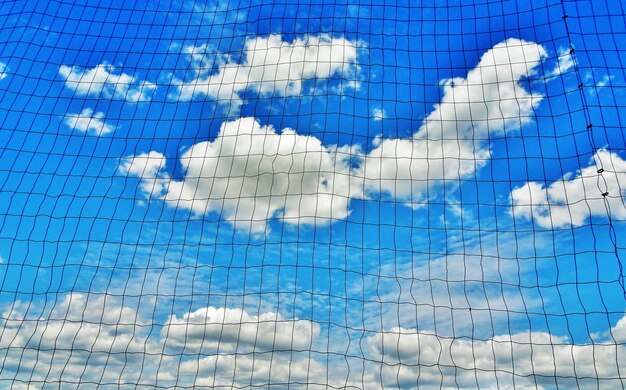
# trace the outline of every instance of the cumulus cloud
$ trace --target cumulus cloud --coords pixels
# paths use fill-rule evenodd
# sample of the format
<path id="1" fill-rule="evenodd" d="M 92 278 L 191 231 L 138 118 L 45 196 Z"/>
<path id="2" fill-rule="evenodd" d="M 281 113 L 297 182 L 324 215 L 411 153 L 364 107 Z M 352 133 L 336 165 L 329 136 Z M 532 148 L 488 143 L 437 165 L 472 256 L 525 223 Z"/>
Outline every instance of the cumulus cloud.
<path id="1" fill-rule="evenodd" d="M 307 320 L 287 320 L 278 313 L 270 312 L 252 315 L 243 310 L 207 307 L 186 314 L 181 318 L 171 316 L 161 331 L 161 338 L 168 353 L 176 350 L 197 357 L 178 363 L 177 371 L 181 377 L 189 378 L 195 387 L 259 386 L 271 384 L 307 383 L 326 376 L 326 365 L 309 357 L 313 340 L 319 335 L 320 325 Z"/>
<path id="2" fill-rule="evenodd" d="M 156 89 L 156 85 L 146 81 L 138 81 L 135 76 L 124 73 L 118 74 L 114 74 L 115 68 L 111 65 L 107 63 L 102 63 L 91 69 L 83 69 L 77 66 L 68 66 L 64 65 L 60 67 L 59 73 L 65 80 L 66 87 L 75 91 L 77 95 L 101 98 L 125 100 L 129 102 L 143 102 L 151 100 L 153 94 Z"/>
<path id="3" fill-rule="evenodd" d="M 216 212 L 221 214 L 237 228 L 257 234 L 265 232 L 267 220 L 276 217 L 292 224 L 318 224 L 349 216 L 349 200 L 381 193 L 404 202 L 423 200 L 429 189 L 448 181 L 456 181 L 469 177 L 490 159 L 489 134 L 518 129 L 532 120 L 533 110 L 541 99 L 540 95 L 529 92 L 518 82 L 533 73 L 545 55 L 544 49 L 537 44 L 515 39 L 510 39 L 495 46 L 483 55 L 477 67 L 469 71 L 467 78 L 458 78 L 445 82 L 443 99 L 411 138 L 393 139 L 377 139 L 374 149 L 367 153 L 362 151 L 360 146 L 325 146 L 314 136 L 300 135 L 288 128 L 278 132 L 271 126 L 261 126 L 255 118 L 244 118 L 224 123 L 216 139 L 194 145 L 180 157 L 185 176 L 184 181 L 172 180 L 166 185 L 155 186 L 154 181 L 168 178 L 165 173 L 143 175 L 138 171 L 127 172 L 145 179 L 142 185 L 151 189 L 148 193 L 156 195 L 176 206 L 192 210 L 198 214 Z M 307 66 L 307 57 L 335 58 L 333 40 L 329 41 L 326 54 L 307 54 L 311 39 L 281 46 L 276 36 L 260 39 L 261 54 L 276 46 L 275 58 L 294 61 L 302 56 L 296 75 L 286 80 L 264 83 L 260 75 L 275 74 L 282 64 L 253 77 L 243 72 L 261 93 L 300 91 L 302 78 L 331 75 L 351 60 L 328 61 L 327 66 Z M 354 53 L 348 58 L 356 58 L 356 47 L 343 53 Z M 246 47 L 250 50 L 258 44 L 248 40 Z M 248 53 L 249 67 L 256 63 Z M 199 55 L 194 61 L 201 62 L 205 59 Z M 290 55 L 280 53 L 285 47 Z M 208 88 L 203 93 L 212 94 Z"/>
<path id="4" fill-rule="evenodd" d="M 380 361 L 378 379 L 386 386 L 397 388 L 460 388 L 464 389 L 479 388 L 506 388 L 510 389 L 531 388 L 577 387 L 609 389 L 622 387 L 623 371 L 626 367 L 626 347 L 610 342 L 584 345 L 570 343 L 566 337 L 552 335 L 544 332 L 529 332 L 498 336 L 483 340 L 443 338 L 431 333 L 401 328 L 393 328 L 388 331 L 380 332 L 367 340 L 374 359 Z"/>
<path id="5" fill-rule="evenodd" d="M 0 61 L 0 80 L 2 80 L 7 77 L 9 69 L 6 63 Z"/>
<path id="6" fill-rule="evenodd" d="M 184 314 L 182 318 L 171 316 L 160 332 L 168 348 L 177 348 L 187 353 L 200 353 L 205 349 L 218 349 L 223 352 L 267 351 L 282 350 L 310 350 L 312 340 L 319 334 L 320 326 L 308 320 L 287 320 L 278 313 L 267 312 L 255 317 L 240 309 L 232 309 L 208 307 Z"/>
<path id="7" fill-rule="evenodd" d="M 514 216 L 529 220 L 534 220 L 537 225 L 545 228 L 575 226 L 581 226 L 587 222 L 589 217 L 596 216 L 609 216 L 620 219 L 626 218 L 626 208 L 623 198 L 626 194 L 626 161 L 617 154 L 601 148 L 593 157 L 588 166 L 575 173 L 570 173 L 558 180 L 548 185 L 536 181 L 528 182 L 512 191 L 510 197 L 512 207 L 511 212 Z M 598 173 L 598 169 L 602 169 L 603 173 Z"/>
<path id="8" fill-rule="evenodd" d="M 0 341 L 0 359 L 3 369 L 3 378 L 0 383 L 40 385 L 45 382 L 62 383 L 69 385 L 101 383 L 103 388 L 126 388 L 164 386 L 208 386 L 259 385 L 275 383 L 306 382 L 309 375 L 322 376 L 325 371 L 320 363 L 312 360 L 308 355 L 312 339 L 319 334 L 319 325 L 306 320 L 289 320 L 276 313 L 266 312 L 255 316 L 243 310 L 207 307 L 181 316 L 171 316 L 159 331 L 155 331 L 153 320 L 146 320 L 135 307 L 141 306 L 136 299 L 126 298 L 124 303 L 116 298 L 96 294 L 90 295 L 74 293 L 65 296 L 61 301 L 42 306 L 34 302 L 16 302 L 1 314 L 0 322 L 3 332 Z"/>
<path id="9" fill-rule="evenodd" d="M 231 55 L 215 54 L 210 59 L 207 45 L 185 47 L 184 51 L 188 54 L 195 73 L 193 80 L 185 81 L 175 78 L 171 82 L 179 91 L 170 97 L 185 101 L 205 96 L 223 103 L 227 103 L 237 106 L 241 104 L 243 92 L 247 90 L 254 91 L 263 96 L 296 96 L 301 94 L 304 80 L 326 79 L 337 76 L 347 80 L 356 78 L 357 66 L 357 42 L 324 34 L 318 36 L 308 35 L 290 42 L 284 41 L 280 35 L 273 34 L 266 37 L 258 37 L 247 39 L 241 54 L 241 60 L 236 60 Z M 217 70 L 213 71 L 213 65 L 217 65 Z"/>
<path id="10" fill-rule="evenodd" d="M 71 128 L 82 132 L 95 134 L 96 135 L 105 135 L 113 132 L 117 128 L 104 122 L 104 112 L 95 112 L 90 108 L 85 108 L 78 114 L 72 114 L 70 113 L 65 116 L 65 123 Z"/>
<path id="11" fill-rule="evenodd" d="M 609 334 L 605 334 L 603 338 L 606 339 L 611 339 L 617 342 L 622 344 L 626 343 L 626 315 L 617 322 L 615 326 L 611 328 Z"/>
<path id="12" fill-rule="evenodd" d="M 496 45 L 482 56 L 478 65 L 467 73 L 467 78 L 455 78 L 445 82 L 442 100 L 425 120 L 421 128 L 409 139 L 384 139 L 366 155 L 357 175 L 365 177 L 366 191 L 387 193 L 402 200 L 419 201 L 425 197 L 428 188 L 438 185 L 445 181 L 453 181 L 469 177 L 478 169 L 486 164 L 490 157 L 488 134 L 518 129 L 532 120 L 534 109 L 542 98 L 539 94 L 529 92 L 518 82 L 523 78 L 533 74 L 546 54 L 544 49 L 538 44 L 516 39 L 510 39 Z"/>
<path id="13" fill-rule="evenodd" d="M 178 316 L 173 315 L 162 325 L 138 313 L 139 298 L 126 297 L 124 301 L 104 294 L 87 294 L 72 293 L 43 305 L 36 302 L 16 302 L 2 313 L 0 321 L 3 331 L 0 341 L 0 359 L 3 369 L 2 384 L 16 387 L 28 384 L 39 386 L 45 383 L 75 385 L 100 383 L 102 388 L 205 387 L 286 386 L 290 384 L 309 384 L 313 387 L 394 388 L 506 388 L 514 389 L 563 387 L 618 388 L 626 365 L 626 348 L 608 338 L 589 345 L 573 344 L 565 337 L 542 332 L 524 332 L 481 339 L 442 337 L 432 332 L 397 327 L 375 333 L 363 339 L 358 352 L 342 355 L 328 342 L 326 350 L 317 351 L 311 346 L 320 335 L 320 326 L 308 320 L 286 319 L 277 313 L 267 312 L 254 315 L 244 310 L 208 307 Z M 618 339 L 623 330 L 623 318 L 609 331 Z M 344 364 L 328 364 L 328 355 L 339 353 Z"/>
<path id="14" fill-rule="evenodd" d="M 113 298 L 107 299 L 103 296 L 89 296 L 82 294 L 69 294 L 63 300 L 52 307 L 35 305 L 30 302 L 17 302 L 2 314 L 0 326 L 3 330 L 0 340 L 0 359 L 2 363 L 4 384 L 13 376 L 15 384 L 24 383 L 40 385 L 47 380 L 66 380 L 74 384 L 82 380 L 101 381 L 108 383 L 122 382 L 126 380 L 136 380 L 137 373 L 125 368 L 126 364 L 136 365 L 141 363 L 140 353 L 145 353 L 146 342 L 136 335 L 146 323 L 137 317 L 137 313 L 132 309 L 122 306 Z"/>
<path id="15" fill-rule="evenodd" d="M 319 139 L 311 136 L 299 135 L 292 129 L 284 129 L 278 134 L 271 125 L 263 126 L 253 117 L 223 123 L 215 140 L 195 144 L 181 156 L 180 160 L 185 174 L 184 181 L 168 180 L 167 174 L 162 172 L 163 156 L 157 152 L 126 158 L 122 163 L 122 171 L 142 178 L 141 186 L 147 193 L 158 196 L 176 207 L 189 209 L 198 214 L 217 212 L 221 214 L 237 228 L 257 234 L 265 233 L 267 220 L 275 217 L 282 218 L 286 223 L 297 224 L 327 223 L 332 219 L 343 219 L 349 214 L 348 205 L 350 198 L 360 196 L 345 158 L 350 156 L 350 151 L 339 148 L 323 146 Z"/>
<path id="16" fill-rule="evenodd" d="M 307 357 L 297 357 L 290 361 L 288 356 L 280 355 L 270 359 L 257 356 L 217 356 L 213 355 L 192 361 L 186 362 L 180 365 L 180 373 L 184 375 L 198 375 L 193 382 L 194 388 L 230 388 L 234 385 L 240 387 L 266 387 L 273 384 L 273 388 L 289 388 L 289 383 L 293 386 L 301 386 L 306 383 L 306 388 L 312 388 L 327 389 L 326 380 L 327 369 L 325 364 Z"/>
<path id="17" fill-rule="evenodd" d="M 605 87 L 610 84 L 608 83 L 615 78 L 614 77 L 613 75 L 612 75 L 605 75 L 597 82 L 596 87 L 601 88 Z"/>

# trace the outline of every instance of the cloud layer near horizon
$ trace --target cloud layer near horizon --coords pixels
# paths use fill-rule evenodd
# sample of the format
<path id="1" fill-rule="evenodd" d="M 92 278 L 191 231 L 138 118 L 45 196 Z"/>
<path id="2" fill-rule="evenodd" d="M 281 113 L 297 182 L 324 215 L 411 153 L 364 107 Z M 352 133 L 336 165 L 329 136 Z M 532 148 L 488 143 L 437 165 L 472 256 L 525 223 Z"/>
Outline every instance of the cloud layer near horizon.
<path id="1" fill-rule="evenodd" d="M 56 303 L 26 302 L 18 301 L 4 311 L 0 320 L 3 330 L 0 340 L 1 382 L 18 388 L 47 383 L 82 384 L 99 383 L 105 388 L 117 388 L 190 386 L 201 387 L 259 386 L 307 383 L 311 385 L 376 389 L 383 383 L 388 388 L 413 388 L 417 386 L 443 388 L 549 388 L 555 386 L 570 387 L 583 384 L 588 387 L 615 388 L 620 386 L 626 359 L 624 317 L 608 332 L 608 336 L 594 344 L 574 345 L 565 337 L 542 332 L 524 332 L 481 340 L 477 339 L 442 337 L 433 332 L 394 327 L 362 338 L 359 351 L 344 355 L 327 342 L 319 343 L 320 325 L 308 320 L 286 319 L 277 313 L 267 312 L 254 315 L 240 309 L 206 307 L 178 316 L 172 316 L 156 331 L 155 324 L 136 309 L 114 297 L 102 295 L 73 293 L 61 297 Z M 342 357 L 338 363 L 329 364 L 336 355 Z"/>

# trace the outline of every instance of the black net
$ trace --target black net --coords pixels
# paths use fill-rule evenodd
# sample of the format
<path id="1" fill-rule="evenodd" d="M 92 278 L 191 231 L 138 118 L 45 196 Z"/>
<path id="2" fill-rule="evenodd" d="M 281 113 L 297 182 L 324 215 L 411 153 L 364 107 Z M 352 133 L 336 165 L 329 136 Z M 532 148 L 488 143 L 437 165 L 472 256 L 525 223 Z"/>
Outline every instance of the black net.
<path id="1" fill-rule="evenodd" d="M 0 388 L 81 388 L 142 389 L 233 388 L 617 389 L 626 386 L 625 250 L 626 140 L 626 18 L 622 1 L 400 1 L 396 2 L 135 0 L 125 1 L 0 1 Z"/>

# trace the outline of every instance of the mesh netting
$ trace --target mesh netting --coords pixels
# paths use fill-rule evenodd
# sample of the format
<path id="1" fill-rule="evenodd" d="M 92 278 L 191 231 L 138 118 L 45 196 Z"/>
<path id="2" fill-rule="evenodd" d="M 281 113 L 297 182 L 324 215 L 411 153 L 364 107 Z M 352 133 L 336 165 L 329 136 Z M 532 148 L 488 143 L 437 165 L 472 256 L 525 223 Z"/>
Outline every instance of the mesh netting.
<path id="1" fill-rule="evenodd" d="M 625 288 L 626 180 L 626 18 L 622 1 L 485 1 L 479 0 L 354 2 L 342 1 L 123 1 L 0 1 L 0 388 L 108 388 L 113 389 L 236 388 L 613 389 L 626 387 L 626 292 Z"/>

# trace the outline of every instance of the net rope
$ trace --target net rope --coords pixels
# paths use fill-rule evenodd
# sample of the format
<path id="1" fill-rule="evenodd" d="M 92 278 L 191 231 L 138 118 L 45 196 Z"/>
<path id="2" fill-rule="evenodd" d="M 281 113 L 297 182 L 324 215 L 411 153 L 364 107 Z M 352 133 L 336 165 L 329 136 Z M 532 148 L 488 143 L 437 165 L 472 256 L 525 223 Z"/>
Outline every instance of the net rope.
<path id="1" fill-rule="evenodd" d="M 288 388 L 335 389 L 613 389 L 626 387 L 626 293 L 624 268 L 626 225 L 626 104 L 626 15 L 623 2 L 604 0 L 479 1 L 265 1 L 135 0 L 120 2 L 96 0 L 0 1 L 0 388 L 29 389 L 210 389 Z"/>

